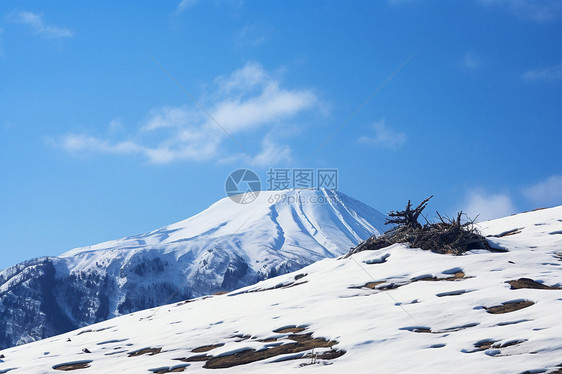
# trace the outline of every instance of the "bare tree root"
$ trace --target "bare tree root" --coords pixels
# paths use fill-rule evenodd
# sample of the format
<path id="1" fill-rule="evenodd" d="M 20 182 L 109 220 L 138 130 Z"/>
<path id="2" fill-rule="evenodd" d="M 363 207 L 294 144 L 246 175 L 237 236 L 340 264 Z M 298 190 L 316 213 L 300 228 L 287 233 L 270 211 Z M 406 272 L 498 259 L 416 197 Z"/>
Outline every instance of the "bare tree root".
<path id="1" fill-rule="evenodd" d="M 373 236 L 364 241 L 350 251 L 346 257 L 352 254 L 366 250 L 377 250 L 398 243 L 408 243 L 410 247 L 422 249 L 444 254 L 461 255 L 467 251 L 475 249 L 482 249 L 495 251 L 474 225 L 475 220 L 467 218 L 463 223 L 463 211 L 459 212 L 456 218 L 443 217 L 437 212 L 439 222 L 429 222 L 425 216 L 426 224 L 422 225 L 417 220 L 433 196 L 430 196 L 413 209 L 409 200 L 404 211 L 390 211 L 386 224 L 392 224 L 397 225 L 379 237 Z"/>

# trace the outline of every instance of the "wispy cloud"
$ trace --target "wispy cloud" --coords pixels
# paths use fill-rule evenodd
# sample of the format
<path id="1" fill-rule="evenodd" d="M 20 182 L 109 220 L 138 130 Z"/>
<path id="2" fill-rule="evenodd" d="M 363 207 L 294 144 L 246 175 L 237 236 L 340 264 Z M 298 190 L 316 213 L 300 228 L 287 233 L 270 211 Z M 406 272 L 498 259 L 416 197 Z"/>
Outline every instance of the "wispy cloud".
<path id="1" fill-rule="evenodd" d="M 499 193 L 490 193 L 483 189 L 479 188 L 471 190 L 466 196 L 461 207 L 464 212 L 471 218 L 478 216 L 478 221 L 488 220 L 510 215 L 517 212 L 515 201 L 527 206 L 531 203 L 533 208 L 537 208 L 553 206 L 562 204 L 562 175 L 552 175 L 546 179 L 537 183 L 512 192 L 506 191 Z"/>
<path id="2" fill-rule="evenodd" d="M 115 118 L 110 121 L 108 130 L 110 134 L 117 134 L 122 132 L 125 130 L 121 118 Z"/>
<path id="3" fill-rule="evenodd" d="M 523 189 L 524 196 L 536 205 L 544 206 L 548 206 L 562 204 L 562 175 L 553 175 L 545 180 L 529 187 Z"/>
<path id="4" fill-rule="evenodd" d="M 180 13 L 189 8 L 195 5 L 199 0 L 181 0 L 176 9 L 176 13 Z"/>
<path id="5" fill-rule="evenodd" d="M 365 144 L 381 148 L 392 149 L 394 150 L 399 148 L 406 142 L 406 134 L 393 129 L 386 124 L 385 119 L 383 119 L 370 125 L 371 134 L 366 135 L 359 137 L 359 142 Z"/>
<path id="6" fill-rule="evenodd" d="M 247 23 L 244 27 L 234 34 L 234 42 L 240 46 L 247 46 L 254 47 L 262 44 L 266 42 L 270 39 L 270 34 L 271 30 L 264 26 L 256 23 Z"/>
<path id="7" fill-rule="evenodd" d="M 94 150 L 103 153 L 124 154 L 142 151 L 142 148 L 133 142 L 127 141 L 118 142 L 113 144 L 109 142 L 95 137 L 82 134 L 69 134 L 62 137 L 60 145 L 66 150 L 70 152 L 76 152 L 84 150 Z"/>
<path id="8" fill-rule="evenodd" d="M 261 166 L 274 165 L 278 165 L 283 162 L 290 161 L 292 158 L 292 149 L 287 145 L 278 143 L 275 139 L 275 137 L 272 132 L 263 138 L 262 145 L 260 152 L 250 160 L 249 160 L 251 164 Z"/>
<path id="9" fill-rule="evenodd" d="M 562 79 L 562 64 L 559 65 L 542 68 L 530 70 L 523 74 L 523 78 L 528 81 L 553 81 Z"/>
<path id="10" fill-rule="evenodd" d="M 222 93 L 228 93 L 235 91 L 247 92 L 252 90 L 261 85 L 266 81 L 270 79 L 268 74 L 261 65 L 254 62 L 249 62 L 242 68 L 237 70 L 228 76 L 220 76 L 215 78 L 215 82 Z"/>
<path id="11" fill-rule="evenodd" d="M 508 194 L 504 193 L 492 194 L 480 190 L 476 190 L 469 193 L 463 206 L 463 210 L 472 220 L 478 216 L 478 221 L 483 221 L 510 215 L 516 212 L 516 210 L 511 198 Z"/>
<path id="12" fill-rule="evenodd" d="M 559 17 L 562 12 L 562 3 L 558 0 L 478 0 L 478 2 L 485 6 L 498 8 L 506 11 L 515 16 L 523 19 L 527 19 L 538 22 L 546 22 L 551 21 Z"/>
<path id="13" fill-rule="evenodd" d="M 291 149 L 288 145 L 280 144 L 271 129 L 284 121 L 293 119 L 308 110 L 321 108 L 321 103 L 311 90 L 291 90 L 282 88 L 280 80 L 273 78 L 259 63 L 251 62 L 227 76 L 220 76 L 215 79 L 216 90 L 209 96 L 212 98 L 206 107 L 212 115 L 228 133 L 236 137 L 247 139 L 252 135 L 259 135 L 258 131 L 270 129 L 266 136 L 262 138 L 259 152 L 255 157 L 228 152 L 227 134 L 203 112 L 186 106 L 178 107 L 162 107 L 149 112 L 146 119 L 133 134 L 129 134 L 128 139 L 118 141 L 90 136 L 85 134 L 69 134 L 55 139 L 56 144 L 69 152 L 91 152 L 113 154 L 140 154 L 152 163 L 167 163 L 183 160 L 195 161 L 241 159 L 260 166 L 276 160 L 289 160 L 291 156 Z"/>
<path id="14" fill-rule="evenodd" d="M 473 52 L 469 51 L 465 53 L 461 62 L 461 65 L 465 68 L 470 70 L 479 68 L 481 66 L 482 62 L 479 56 Z"/>
<path id="15" fill-rule="evenodd" d="M 11 13 L 10 19 L 15 22 L 24 24 L 28 26 L 37 34 L 47 38 L 53 39 L 68 38 L 73 36 L 73 32 L 71 30 L 53 25 L 47 25 L 43 20 L 43 15 L 26 11 L 20 11 Z"/>

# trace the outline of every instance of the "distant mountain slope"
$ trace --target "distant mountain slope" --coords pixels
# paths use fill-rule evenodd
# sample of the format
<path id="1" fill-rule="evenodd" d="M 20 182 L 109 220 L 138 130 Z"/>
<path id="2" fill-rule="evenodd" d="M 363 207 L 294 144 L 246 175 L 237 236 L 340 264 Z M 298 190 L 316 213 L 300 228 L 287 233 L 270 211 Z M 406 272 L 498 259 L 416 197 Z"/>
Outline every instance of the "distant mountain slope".
<path id="1" fill-rule="evenodd" d="M 341 193 L 327 190 L 289 190 L 291 191 L 262 192 L 256 201 L 245 205 L 236 204 L 226 197 L 193 217 L 148 233 L 72 250 L 57 257 L 42 258 L 22 263 L 0 272 L 0 347 L 7 347 L 40 339 L 120 315 L 175 301 L 239 288 L 267 278 L 299 269 L 323 258 L 338 256 L 374 233 L 383 232 L 385 215 Z"/>
<path id="2" fill-rule="evenodd" d="M 501 374 L 524 373 L 560 373 L 562 358 L 562 206 L 485 222 L 481 225 L 484 235 L 509 251 L 502 253 L 474 250 L 460 256 L 446 255 L 395 245 L 375 251 L 363 251 L 348 258 L 324 259 L 293 273 L 283 275 L 226 294 L 204 297 L 123 316 L 38 342 L 1 351 L 0 372 L 32 374 L 82 368 L 79 373 L 161 373 L 176 372 L 203 373 L 212 368 L 228 368 L 228 373 L 441 373 L 448 372 Z"/>

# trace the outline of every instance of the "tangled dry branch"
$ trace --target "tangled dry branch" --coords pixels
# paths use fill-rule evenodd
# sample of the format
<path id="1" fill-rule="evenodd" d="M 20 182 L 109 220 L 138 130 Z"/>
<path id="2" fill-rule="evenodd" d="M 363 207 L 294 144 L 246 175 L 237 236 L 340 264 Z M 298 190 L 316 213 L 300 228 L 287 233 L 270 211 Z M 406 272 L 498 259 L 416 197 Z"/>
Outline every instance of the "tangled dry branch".
<path id="1" fill-rule="evenodd" d="M 463 223 L 463 211 L 459 212 L 455 218 L 451 219 L 441 216 L 438 212 L 439 222 L 432 223 L 428 222 L 422 226 L 417 220 L 433 195 L 421 202 L 414 210 L 409 200 L 405 210 L 396 212 L 390 212 L 386 224 L 395 224 L 396 226 L 379 237 L 373 236 L 364 241 L 350 251 L 349 255 L 366 250 L 375 250 L 399 243 L 408 243 L 410 247 L 433 251 L 433 252 L 460 255 L 470 250 L 476 249 L 497 250 L 492 248 L 484 236 L 480 234 L 474 224 L 474 220 L 467 218 Z"/>

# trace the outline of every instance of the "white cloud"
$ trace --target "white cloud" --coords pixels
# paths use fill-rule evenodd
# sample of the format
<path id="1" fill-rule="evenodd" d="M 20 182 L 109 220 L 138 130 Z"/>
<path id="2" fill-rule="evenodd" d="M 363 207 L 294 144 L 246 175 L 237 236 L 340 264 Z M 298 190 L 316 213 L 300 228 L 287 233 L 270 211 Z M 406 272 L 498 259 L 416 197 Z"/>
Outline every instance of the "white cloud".
<path id="1" fill-rule="evenodd" d="M 128 140 L 117 141 L 89 136 L 82 134 L 70 134 L 59 139 L 60 146 L 71 153 L 83 151 L 114 154 L 140 154 L 153 163 L 167 163 L 183 160 L 199 161 L 216 159 L 221 161 L 239 159 L 258 165 L 291 159 L 291 148 L 275 141 L 271 131 L 262 139 L 261 149 L 256 156 L 234 154 L 227 152 L 232 145 L 224 142 L 231 142 L 230 135 L 237 139 L 247 139 L 249 135 L 261 130 L 271 128 L 286 120 L 292 119 L 310 109 L 320 109 L 322 105 L 311 90 L 289 90 L 282 88 L 280 82 L 274 79 L 258 63 L 250 63 L 226 77 L 220 77 L 215 80 L 218 87 L 207 107 L 220 126 L 201 110 L 196 110 L 185 107 L 162 107 L 149 112 L 147 118 L 136 132 L 130 135 Z"/>
<path id="2" fill-rule="evenodd" d="M 405 133 L 396 131 L 387 125 L 384 119 L 376 122 L 371 125 L 371 128 L 375 134 L 362 136 L 359 138 L 359 142 L 365 144 L 377 147 L 391 149 L 397 149 L 403 145 L 406 141 L 406 137 Z"/>
<path id="3" fill-rule="evenodd" d="M 120 155 L 141 155 L 147 158 L 151 163 L 160 164 L 164 164 L 179 160 L 185 160 L 187 159 L 197 161 L 208 159 L 216 153 L 219 140 L 218 138 L 211 139 L 207 137 L 203 138 L 203 134 L 191 134 L 187 131 L 181 131 L 176 139 L 169 139 L 155 146 L 147 146 L 131 140 L 113 142 L 109 140 L 99 138 L 83 134 L 68 134 L 55 140 L 50 139 L 55 145 L 59 146 L 69 153 L 96 153 Z"/>
<path id="4" fill-rule="evenodd" d="M 183 126 L 192 119 L 192 114 L 186 109 L 182 107 L 174 107 L 164 106 L 164 107 L 156 109 L 150 111 L 148 118 L 141 129 L 144 131 L 149 131 L 172 127 L 177 128 L 185 127 Z"/>
<path id="5" fill-rule="evenodd" d="M 269 33 L 270 35 L 271 30 L 261 25 L 254 23 L 247 23 L 244 27 L 234 34 L 234 41 L 240 46 L 248 46 L 255 47 L 264 43 L 270 39 Z"/>
<path id="6" fill-rule="evenodd" d="M 109 135 L 113 135 L 122 133 L 126 130 L 122 122 L 122 118 L 115 118 L 110 121 L 108 128 Z"/>
<path id="7" fill-rule="evenodd" d="M 235 162 L 258 166 L 262 166 L 281 165 L 285 162 L 290 162 L 292 159 L 292 150 L 290 146 L 278 142 L 273 132 L 270 132 L 262 139 L 260 151 L 253 157 L 243 153 L 239 153 L 220 159 L 219 162 L 225 164 L 229 164 Z"/>
<path id="8" fill-rule="evenodd" d="M 543 68 L 531 70 L 524 73 L 523 78 L 528 81 L 551 81 L 558 80 L 562 79 L 562 64 Z"/>
<path id="9" fill-rule="evenodd" d="M 176 11 L 178 13 L 182 12 L 187 9 L 195 5 L 199 0 L 182 0 L 178 5 Z"/>
<path id="10" fill-rule="evenodd" d="M 540 205 L 542 207 L 562 204 L 562 175 L 554 175 L 541 182 L 522 190 L 525 197 L 535 204 Z"/>
<path id="11" fill-rule="evenodd" d="M 464 205 L 463 210 L 471 219 L 475 219 L 478 215 L 478 221 L 483 221 L 510 215 L 516 212 L 515 207 L 509 195 L 505 194 L 488 194 L 482 191 L 473 191 L 468 196 Z"/>
<path id="12" fill-rule="evenodd" d="M 94 137 L 81 134 L 69 134 L 62 137 L 60 144 L 62 148 L 69 152 L 77 152 L 85 150 L 95 151 L 105 153 L 124 154 L 141 152 L 143 149 L 133 142 L 127 141 L 112 143 Z"/>
<path id="13" fill-rule="evenodd" d="M 480 58 L 474 53 L 469 51 L 470 52 L 466 52 L 461 63 L 463 67 L 464 67 L 468 69 L 475 69 L 481 66 L 482 63 Z"/>
<path id="14" fill-rule="evenodd" d="M 250 160 L 251 164 L 260 166 L 277 165 L 283 162 L 290 161 L 292 157 L 291 156 L 292 151 L 288 145 L 280 144 L 275 141 L 270 134 L 263 139 L 262 144 L 262 148 L 260 152 Z"/>
<path id="15" fill-rule="evenodd" d="M 258 86 L 262 86 L 268 82 L 271 82 L 271 77 L 266 73 L 261 65 L 255 62 L 248 62 L 244 67 L 235 71 L 229 76 L 220 76 L 215 79 L 215 83 L 218 84 L 221 91 L 227 93 L 236 90 L 244 92 L 254 89 Z"/>
<path id="16" fill-rule="evenodd" d="M 265 123 L 276 122 L 291 117 L 301 111 L 314 105 L 316 101 L 316 97 L 312 92 L 306 91 L 288 91 L 279 88 L 277 82 L 273 82 L 265 87 L 259 95 L 245 99 L 239 97 L 234 99 L 229 98 L 224 100 L 217 105 L 213 113 L 218 122 L 230 132 L 235 132 L 252 129 L 261 126 Z"/>
<path id="17" fill-rule="evenodd" d="M 478 0 L 478 2 L 488 7 L 496 7 L 505 10 L 513 15 L 523 19 L 527 19 L 538 22 L 547 22 L 555 19 L 559 17 L 562 11 L 562 3 L 558 0 Z"/>
<path id="18" fill-rule="evenodd" d="M 35 33 L 51 39 L 68 38 L 73 36 L 73 32 L 71 30 L 52 25 L 46 25 L 43 20 L 43 15 L 25 11 L 21 11 L 12 13 L 10 18 L 15 22 L 21 23 L 27 25 L 32 28 Z"/>

